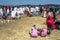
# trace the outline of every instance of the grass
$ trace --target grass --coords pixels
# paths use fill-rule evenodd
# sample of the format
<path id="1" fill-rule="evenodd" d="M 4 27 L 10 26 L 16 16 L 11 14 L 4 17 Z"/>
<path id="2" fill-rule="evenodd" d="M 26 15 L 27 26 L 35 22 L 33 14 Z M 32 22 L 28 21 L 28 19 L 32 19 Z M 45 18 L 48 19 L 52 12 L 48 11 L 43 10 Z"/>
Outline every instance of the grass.
<path id="1" fill-rule="evenodd" d="M 30 37 L 29 32 L 31 28 L 34 24 L 38 26 L 36 27 L 43 28 L 41 27 L 46 27 L 45 23 L 44 25 L 46 18 L 43 18 L 40 16 L 27 17 L 26 15 L 21 15 L 21 19 L 17 20 L 12 20 L 8 23 L 2 24 L 0 22 L 0 40 L 60 40 L 60 31 L 58 30 L 53 30 L 51 34 L 51 35 L 45 37 L 41 37 L 39 36 L 36 38 L 34 38 Z M 58 14 L 57 18 L 60 19 L 60 16 Z"/>

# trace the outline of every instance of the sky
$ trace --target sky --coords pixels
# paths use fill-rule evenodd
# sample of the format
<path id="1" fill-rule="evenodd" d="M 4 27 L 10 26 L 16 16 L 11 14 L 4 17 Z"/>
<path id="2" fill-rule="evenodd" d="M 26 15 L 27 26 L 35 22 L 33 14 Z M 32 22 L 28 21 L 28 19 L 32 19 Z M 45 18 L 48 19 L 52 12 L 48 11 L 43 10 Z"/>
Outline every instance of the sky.
<path id="1" fill-rule="evenodd" d="M 0 5 L 24 5 L 29 4 L 36 5 L 43 4 L 41 5 L 48 4 L 60 4 L 60 0 L 0 0 Z"/>

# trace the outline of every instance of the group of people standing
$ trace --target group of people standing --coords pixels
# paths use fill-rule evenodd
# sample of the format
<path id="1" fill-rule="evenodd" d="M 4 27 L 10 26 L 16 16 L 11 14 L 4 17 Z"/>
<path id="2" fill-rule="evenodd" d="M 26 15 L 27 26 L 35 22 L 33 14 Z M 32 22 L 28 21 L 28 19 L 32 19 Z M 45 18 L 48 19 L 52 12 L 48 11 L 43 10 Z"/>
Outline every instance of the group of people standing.
<path id="1" fill-rule="evenodd" d="M 29 7 L 31 8 L 27 7 L 13 7 L 11 8 L 7 7 L 3 7 L 1 8 L 0 9 L 0 15 L 1 15 L 3 19 L 7 19 L 9 15 L 14 19 L 16 18 L 20 18 L 20 14 L 27 14 L 27 16 L 29 16 L 38 15 L 39 13 L 39 7 Z"/>
<path id="2" fill-rule="evenodd" d="M 22 13 L 24 13 L 22 9 L 23 8 L 16 8 L 18 7 L 11 8 L 7 7 L 4 7 L 0 8 L 0 16 L 2 16 L 2 18 L 6 20 L 8 17 L 9 16 L 13 19 L 18 18 L 19 20 L 20 16 L 20 13 L 24 14 Z"/>
<path id="3" fill-rule="evenodd" d="M 51 13 L 53 12 L 53 14 L 55 18 L 55 12 L 53 8 L 48 8 L 44 6 L 44 7 L 13 7 L 9 9 L 9 7 L 3 7 L 3 8 L 0 8 L 0 15 L 3 15 L 5 18 L 4 19 L 6 19 L 8 15 L 8 14 L 11 14 L 11 16 L 12 18 L 19 18 L 20 16 L 19 14 L 27 14 L 27 16 L 30 16 L 30 17 L 34 15 L 37 16 L 41 14 L 43 15 L 43 17 L 47 17 L 47 15 L 50 15 L 50 11 Z M 53 11 L 51 12 L 51 11 Z M 57 10 L 56 10 L 57 11 Z M 6 14 L 6 15 L 5 15 Z"/>
<path id="4" fill-rule="evenodd" d="M 7 19 L 9 13 L 9 9 L 7 8 L 0 8 L 0 17 L 1 15 L 3 19 Z"/>
<path id="5" fill-rule="evenodd" d="M 30 7 L 28 12 L 27 15 L 28 16 L 30 17 L 34 15 L 37 16 L 39 15 L 40 9 L 39 7 Z"/>

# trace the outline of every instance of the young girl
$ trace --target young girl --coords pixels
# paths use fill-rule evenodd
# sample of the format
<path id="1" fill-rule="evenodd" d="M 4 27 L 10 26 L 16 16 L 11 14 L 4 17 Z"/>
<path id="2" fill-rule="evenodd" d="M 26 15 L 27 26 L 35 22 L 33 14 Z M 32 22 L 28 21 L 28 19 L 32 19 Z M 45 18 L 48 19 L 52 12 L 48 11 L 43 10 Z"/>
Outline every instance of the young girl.
<path id="1" fill-rule="evenodd" d="M 48 36 L 47 35 L 47 29 L 43 27 L 41 30 L 40 35 L 42 37 Z"/>
<path id="2" fill-rule="evenodd" d="M 48 16 L 46 20 L 47 28 L 49 32 L 49 35 L 50 33 L 53 28 L 54 22 L 54 18 L 50 16 Z"/>
<path id="3" fill-rule="evenodd" d="M 30 36 L 33 37 L 37 37 L 38 35 L 38 33 L 36 25 L 33 25 L 32 30 L 31 28 Z"/>

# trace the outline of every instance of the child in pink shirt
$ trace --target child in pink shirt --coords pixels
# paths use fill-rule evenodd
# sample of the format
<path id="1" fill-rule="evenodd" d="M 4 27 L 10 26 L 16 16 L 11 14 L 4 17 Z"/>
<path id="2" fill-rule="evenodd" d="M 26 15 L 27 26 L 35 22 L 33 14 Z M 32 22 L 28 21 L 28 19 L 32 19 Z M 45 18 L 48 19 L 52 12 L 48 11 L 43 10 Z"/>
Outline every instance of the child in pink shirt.
<path id="1" fill-rule="evenodd" d="M 30 33 L 31 37 L 37 37 L 38 35 L 38 33 L 36 25 L 33 25 L 33 26 Z"/>

